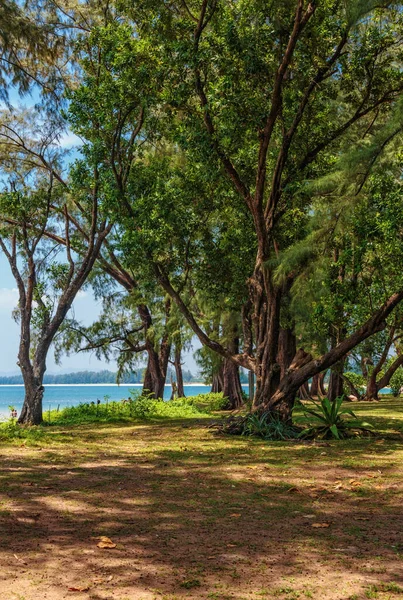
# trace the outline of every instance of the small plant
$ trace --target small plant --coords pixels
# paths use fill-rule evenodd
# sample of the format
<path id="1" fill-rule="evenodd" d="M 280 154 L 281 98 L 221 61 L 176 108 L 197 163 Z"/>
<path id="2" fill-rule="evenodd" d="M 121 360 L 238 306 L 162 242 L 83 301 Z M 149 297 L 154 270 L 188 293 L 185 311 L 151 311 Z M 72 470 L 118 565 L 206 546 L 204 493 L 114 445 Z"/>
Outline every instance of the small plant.
<path id="1" fill-rule="evenodd" d="M 358 432 L 361 433 L 370 431 L 371 425 L 367 423 L 359 421 L 353 410 L 342 408 L 343 397 L 339 397 L 331 401 L 327 398 L 323 398 L 318 402 L 312 401 L 314 407 L 308 406 L 299 402 L 295 405 L 302 408 L 303 415 L 294 419 L 295 422 L 303 423 L 309 425 L 300 433 L 298 437 L 305 438 L 336 439 L 342 439 L 350 437 Z M 352 419 L 345 418 L 348 416 L 352 417 Z"/>
<path id="2" fill-rule="evenodd" d="M 300 430 L 293 426 L 293 425 L 282 420 L 278 414 L 274 412 L 265 412 L 260 414 L 256 413 L 251 413 L 247 415 L 244 422 L 242 434 L 249 436 L 256 436 L 268 440 L 277 441 L 295 439 L 299 436 Z"/>

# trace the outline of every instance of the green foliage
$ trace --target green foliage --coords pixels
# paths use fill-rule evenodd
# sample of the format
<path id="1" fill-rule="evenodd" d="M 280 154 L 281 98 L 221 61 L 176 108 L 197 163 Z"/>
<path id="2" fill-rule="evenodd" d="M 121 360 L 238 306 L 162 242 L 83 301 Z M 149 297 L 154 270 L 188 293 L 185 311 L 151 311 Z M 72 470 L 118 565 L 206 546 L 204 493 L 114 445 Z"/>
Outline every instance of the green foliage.
<path id="1" fill-rule="evenodd" d="M 345 371 L 344 375 L 352 384 L 357 390 L 358 391 L 362 390 L 363 387 L 365 387 L 366 383 L 365 379 L 362 374 L 354 372 L 355 371 Z M 348 395 L 352 392 L 351 391 L 346 382 L 344 386 L 345 390 L 345 394 Z"/>
<path id="2" fill-rule="evenodd" d="M 248 414 L 244 421 L 242 434 L 246 436 L 255 436 L 260 437 L 266 440 L 277 441 L 295 439 L 299 436 L 300 431 L 291 424 L 283 421 L 278 414 L 266 412 L 261 414 L 253 413 Z"/>
<path id="3" fill-rule="evenodd" d="M 25 427 L 18 425 L 15 419 L 11 419 L 6 422 L 0 424 L 0 442 L 7 442 L 17 440 L 21 440 L 24 444 L 28 444 L 39 442 L 45 438 L 45 430 L 40 426 Z"/>
<path id="4" fill-rule="evenodd" d="M 403 368 L 401 367 L 396 370 L 390 381 L 389 386 L 391 388 L 391 392 L 394 397 L 398 397 L 400 393 L 400 391 L 403 386 Z"/>
<path id="5" fill-rule="evenodd" d="M 295 417 L 294 421 L 298 423 L 309 425 L 300 433 L 298 437 L 303 438 L 338 439 L 338 440 L 350 437 L 360 432 L 369 431 L 371 425 L 365 422 L 359 421 L 352 410 L 342 408 L 343 397 L 335 398 L 332 402 L 327 398 L 321 399 L 320 403 L 312 401 L 313 407 L 300 402 L 295 406 L 302 409 L 303 415 Z M 345 418 L 348 414 L 352 419 Z"/>
<path id="6" fill-rule="evenodd" d="M 55 425 L 91 423 L 96 422 L 118 422 L 136 420 L 147 420 L 165 418 L 185 418 L 204 417 L 214 411 L 220 410 L 227 400 L 220 394 L 209 394 L 166 401 L 155 399 L 152 394 L 140 394 L 136 391 L 131 390 L 129 399 L 118 402 L 110 402 L 105 396 L 105 402 L 100 404 L 88 403 L 66 408 L 59 412 L 53 411 L 44 415 L 49 424 Z"/>
<path id="7" fill-rule="evenodd" d="M 204 411 L 209 412 L 224 410 L 228 407 L 228 398 L 223 396 L 223 393 L 213 393 L 212 392 L 205 394 L 200 394 L 196 396 L 190 397 L 186 400 L 193 405 Z"/>

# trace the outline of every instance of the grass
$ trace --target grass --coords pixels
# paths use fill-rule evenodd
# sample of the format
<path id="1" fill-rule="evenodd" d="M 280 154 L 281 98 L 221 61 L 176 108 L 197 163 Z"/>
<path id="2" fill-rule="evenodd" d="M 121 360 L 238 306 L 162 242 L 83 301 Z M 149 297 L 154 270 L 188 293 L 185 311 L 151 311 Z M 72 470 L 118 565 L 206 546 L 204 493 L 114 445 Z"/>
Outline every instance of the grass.
<path id="1" fill-rule="evenodd" d="M 25 429 L 10 423 L 0 429 L 0 526 L 3 534 L 0 549 L 0 598 L 7 600 L 23 595 L 32 600 L 47 597 L 57 600 L 70 596 L 69 587 L 90 587 L 85 599 L 96 600 L 134 598 L 149 600 L 156 598 L 203 600 L 207 598 L 264 599 L 320 598 L 326 600 L 373 597 L 384 600 L 402 597 L 403 515 L 402 507 L 403 429 L 403 401 L 388 398 L 379 403 L 354 404 L 355 411 L 374 423 L 381 437 L 319 442 L 286 441 L 272 442 L 241 436 L 216 436 L 209 427 L 209 408 L 187 402 L 182 407 L 195 411 L 186 418 L 151 413 L 142 419 L 116 412 L 95 415 L 86 409 L 68 414 L 41 427 Z M 112 551 L 97 549 L 97 537 L 109 536 L 118 546 Z"/>

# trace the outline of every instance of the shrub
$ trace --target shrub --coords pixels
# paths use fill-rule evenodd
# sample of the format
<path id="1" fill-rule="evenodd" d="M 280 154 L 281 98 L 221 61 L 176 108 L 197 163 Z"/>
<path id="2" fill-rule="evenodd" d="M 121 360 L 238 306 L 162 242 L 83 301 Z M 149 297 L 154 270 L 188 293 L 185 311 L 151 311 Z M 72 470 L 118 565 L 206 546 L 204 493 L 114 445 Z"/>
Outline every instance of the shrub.
<path id="1" fill-rule="evenodd" d="M 396 371 L 392 377 L 390 381 L 390 386 L 392 394 L 394 397 L 398 397 L 400 395 L 400 391 L 403 386 L 403 368 L 399 367 Z"/>
<path id="2" fill-rule="evenodd" d="M 228 398 L 223 396 L 223 393 L 213 393 L 212 392 L 205 394 L 200 394 L 196 396 L 190 397 L 185 400 L 196 406 L 201 410 L 208 412 L 224 410 L 228 407 Z"/>
<path id="3" fill-rule="evenodd" d="M 0 441 L 22 440 L 29 443 L 31 442 L 35 443 L 43 440 L 46 432 L 39 426 L 26 427 L 18 425 L 15 419 L 11 419 L 6 422 L 0 424 Z"/>
<path id="4" fill-rule="evenodd" d="M 279 441 L 283 440 L 296 439 L 301 431 L 294 426 L 282 420 L 278 414 L 274 412 L 265 412 L 260 414 L 256 413 L 251 413 L 246 416 L 244 421 L 242 434 L 244 435 L 261 437 L 266 440 Z"/>
<path id="5" fill-rule="evenodd" d="M 342 409 L 343 396 L 331 401 L 327 398 L 322 398 L 319 404 L 312 400 L 313 407 L 298 402 L 296 406 L 302 408 L 303 416 L 297 417 L 293 421 L 306 424 L 308 425 L 298 436 L 303 438 L 340 439 L 350 437 L 355 434 L 367 431 L 371 428 L 370 424 L 359 421 L 351 409 Z M 346 419 L 347 415 L 353 419 Z"/>

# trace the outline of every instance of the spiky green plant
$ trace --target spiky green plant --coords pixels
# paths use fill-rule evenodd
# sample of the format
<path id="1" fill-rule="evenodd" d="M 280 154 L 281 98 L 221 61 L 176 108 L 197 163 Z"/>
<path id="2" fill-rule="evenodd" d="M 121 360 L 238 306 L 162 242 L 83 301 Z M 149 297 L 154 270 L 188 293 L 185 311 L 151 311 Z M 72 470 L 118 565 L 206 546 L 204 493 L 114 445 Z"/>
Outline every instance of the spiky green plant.
<path id="1" fill-rule="evenodd" d="M 369 432 L 372 426 L 368 423 L 360 421 L 351 409 L 342 408 L 343 397 L 335 398 L 332 402 L 326 397 L 320 400 L 320 402 L 312 401 L 314 407 L 298 402 L 295 406 L 302 409 L 303 415 L 294 418 L 294 422 L 308 425 L 298 436 L 304 438 L 337 439 L 343 439 L 351 436 L 357 433 Z"/>

